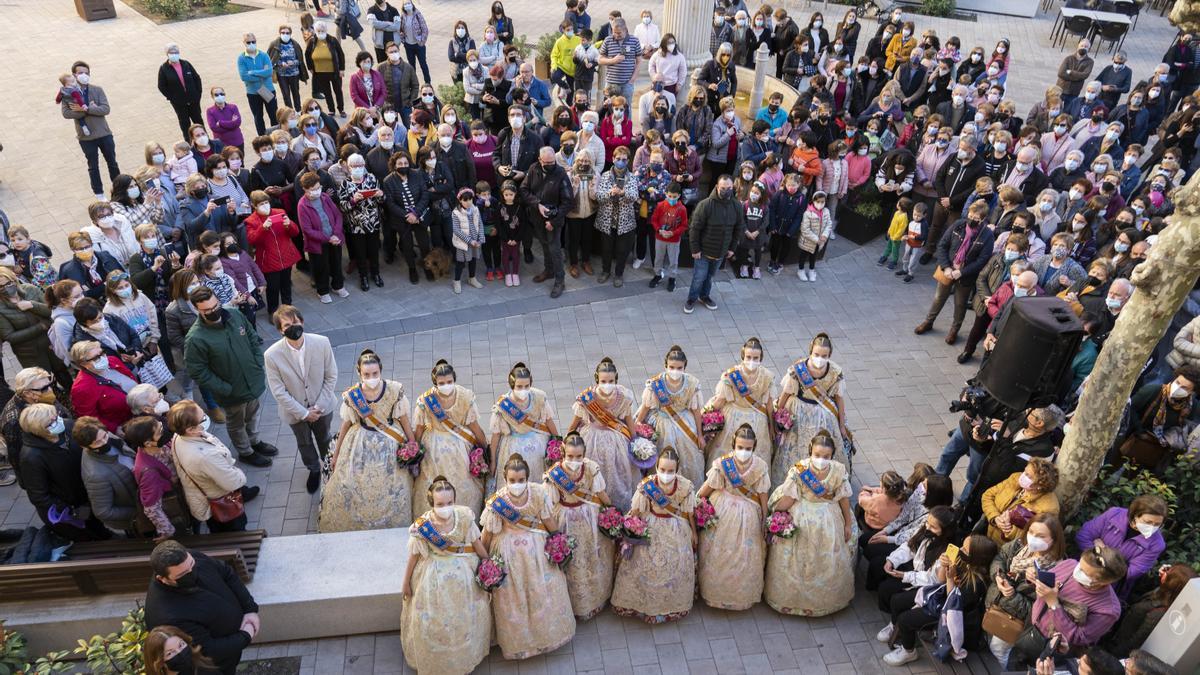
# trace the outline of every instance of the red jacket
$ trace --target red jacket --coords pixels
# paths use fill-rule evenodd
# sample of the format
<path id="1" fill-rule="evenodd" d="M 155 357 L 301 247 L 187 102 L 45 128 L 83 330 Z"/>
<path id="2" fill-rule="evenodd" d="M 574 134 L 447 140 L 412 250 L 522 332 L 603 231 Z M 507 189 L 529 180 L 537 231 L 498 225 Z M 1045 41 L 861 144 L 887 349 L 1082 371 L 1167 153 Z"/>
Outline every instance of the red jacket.
<path id="1" fill-rule="evenodd" d="M 620 135 L 617 134 L 617 130 L 612 116 L 605 117 L 600 123 L 598 133 L 605 146 L 605 166 L 611 165 L 614 150 L 618 147 L 629 147 L 633 139 L 633 124 L 627 112 L 620 126 Z"/>
<path id="2" fill-rule="evenodd" d="M 120 425 L 132 418 L 132 413 L 126 401 L 126 393 L 119 385 L 97 376 L 89 371 L 81 369 L 73 382 L 71 389 L 71 397 L 77 416 L 92 416 L 98 418 L 105 426 L 109 432 L 116 432 Z M 108 356 L 109 369 L 118 371 L 136 382 L 137 379 L 123 361 L 114 356 Z"/>
<path id="3" fill-rule="evenodd" d="M 687 210 L 681 201 L 672 207 L 665 199 L 658 203 L 652 215 L 651 220 L 656 240 L 671 243 L 679 242 L 683 233 L 687 230 L 688 226 Z M 670 235 L 665 237 L 660 234 L 659 229 L 666 229 L 670 231 Z"/>
<path id="4" fill-rule="evenodd" d="M 300 255 L 291 239 L 299 234 L 299 227 L 295 222 L 290 220 L 282 209 L 272 209 L 269 215 L 265 218 L 255 211 L 244 221 L 249 242 L 255 249 L 255 261 L 264 274 L 280 271 L 291 267 L 299 261 Z M 268 228 L 263 226 L 268 219 L 272 226 Z"/>

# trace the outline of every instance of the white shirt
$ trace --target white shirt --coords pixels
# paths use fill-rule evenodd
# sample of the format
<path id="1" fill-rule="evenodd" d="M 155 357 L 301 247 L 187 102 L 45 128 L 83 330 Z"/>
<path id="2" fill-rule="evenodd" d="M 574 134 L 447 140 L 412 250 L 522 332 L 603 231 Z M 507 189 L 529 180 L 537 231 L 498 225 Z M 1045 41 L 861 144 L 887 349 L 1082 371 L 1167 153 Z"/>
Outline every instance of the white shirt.
<path id="1" fill-rule="evenodd" d="M 299 348 L 293 347 L 290 341 L 284 341 L 288 348 L 288 352 L 296 363 L 298 369 L 301 375 L 301 379 L 307 379 L 305 349 L 306 351 L 307 341 L 302 342 Z"/>
<path id="2" fill-rule="evenodd" d="M 634 35 L 638 40 L 643 51 L 647 49 L 656 49 L 660 47 L 661 39 L 661 33 L 659 28 L 655 23 L 645 24 L 639 19 L 638 23 L 633 31 Z"/>

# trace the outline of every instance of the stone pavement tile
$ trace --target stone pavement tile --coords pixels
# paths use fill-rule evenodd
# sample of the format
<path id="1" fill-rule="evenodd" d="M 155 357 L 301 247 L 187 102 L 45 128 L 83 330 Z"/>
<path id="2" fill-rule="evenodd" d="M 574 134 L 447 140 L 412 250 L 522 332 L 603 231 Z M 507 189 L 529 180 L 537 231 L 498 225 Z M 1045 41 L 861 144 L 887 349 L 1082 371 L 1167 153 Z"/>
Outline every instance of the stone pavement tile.
<path id="1" fill-rule="evenodd" d="M 613 649 L 624 649 L 628 647 L 624 628 L 618 625 L 618 630 L 606 630 L 598 632 L 598 639 L 599 645 L 602 650 Z"/>
<path id="2" fill-rule="evenodd" d="M 687 663 L 689 672 L 693 675 L 716 675 L 718 672 L 715 662 L 710 658 L 705 660 L 690 661 Z"/>
<path id="3" fill-rule="evenodd" d="M 879 646 L 886 650 L 886 646 L 872 639 L 870 643 L 866 642 L 847 644 L 846 649 L 857 672 L 861 675 L 883 675 L 886 669 L 880 660 L 882 655 L 877 653 L 873 646 Z"/>
<path id="4" fill-rule="evenodd" d="M 745 672 L 749 674 L 768 673 L 772 672 L 772 667 L 766 654 L 755 654 L 742 657 L 742 662 Z"/>
<path id="5" fill-rule="evenodd" d="M 581 636 L 577 635 L 575 639 L 571 641 L 575 666 L 579 670 L 586 670 L 598 667 L 602 662 L 602 656 L 598 636 Z"/>
<path id="6" fill-rule="evenodd" d="M 695 624 L 680 630 L 681 642 L 685 657 L 688 661 L 711 659 L 710 639 L 705 636 L 703 624 Z"/>
<path id="7" fill-rule="evenodd" d="M 814 638 L 817 642 L 822 659 L 827 665 L 848 662 L 849 656 L 841 639 L 837 628 L 819 628 L 814 630 Z"/>
<path id="8" fill-rule="evenodd" d="M 731 638 L 713 639 L 710 644 L 713 655 L 713 659 L 719 673 L 725 673 L 744 672 L 741 658 L 736 641 Z"/>
<path id="9" fill-rule="evenodd" d="M 672 644 L 680 642 L 680 629 L 677 623 L 673 622 L 671 623 L 655 625 L 650 628 L 656 645 Z"/>
<path id="10" fill-rule="evenodd" d="M 626 631 L 628 649 L 632 665 L 638 667 L 658 663 L 658 657 L 652 634 L 643 627 L 643 631 Z"/>
<path id="11" fill-rule="evenodd" d="M 546 675 L 548 670 L 545 656 L 540 655 L 529 659 L 518 662 L 517 665 L 519 675 Z"/>
<path id="12" fill-rule="evenodd" d="M 343 670 L 344 675 L 371 675 L 374 670 L 374 657 L 368 653 L 364 655 L 346 655 Z"/>
<path id="13" fill-rule="evenodd" d="M 318 641 L 318 649 L 316 655 L 316 668 L 318 672 L 337 674 L 344 671 L 346 652 L 346 638 L 323 638 Z"/>
<path id="14" fill-rule="evenodd" d="M 575 667 L 573 657 L 569 655 L 546 655 L 546 669 L 547 675 L 571 675 L 577 671 Z"/>
<path id="15" fill-rule="evenodd" d="M 614 649 L 601 651 L 604 670 L 607 673 L 633 673 L 633 666 L 629 650 L 621 649 Z M 639 664 L 639 670 L 642 666 L 649 665 L 656 665 L 657 661 L 651 664 Z"/>

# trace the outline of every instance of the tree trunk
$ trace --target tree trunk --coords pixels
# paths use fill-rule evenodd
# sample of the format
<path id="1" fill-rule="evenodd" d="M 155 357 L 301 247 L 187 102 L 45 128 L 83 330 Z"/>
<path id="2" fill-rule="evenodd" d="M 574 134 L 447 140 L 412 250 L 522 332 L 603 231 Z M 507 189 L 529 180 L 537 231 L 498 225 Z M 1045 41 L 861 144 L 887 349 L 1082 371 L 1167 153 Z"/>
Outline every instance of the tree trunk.
<path id="1" fill-rule="evenodd" d="M 1085 387 L 1057 460 L 1060 477 L 1057 490 L 1062 512 L 1068 518 L 1081 505 L 1097 475 L 1107 450 L 1112 446 L 1122 413 L 1139 373 L 1200 275 L 1200 176 L 1199 172 L 1184 186 L 1174 192 L 1175 211 L 1144 262 L 1136 268 L 1131 278 L 1136 290 L 1123 309 L 1097 360 Z M 1178 1 L 1171 19 L 1183 4 L 1200 6 L 1200 0 Z"/>

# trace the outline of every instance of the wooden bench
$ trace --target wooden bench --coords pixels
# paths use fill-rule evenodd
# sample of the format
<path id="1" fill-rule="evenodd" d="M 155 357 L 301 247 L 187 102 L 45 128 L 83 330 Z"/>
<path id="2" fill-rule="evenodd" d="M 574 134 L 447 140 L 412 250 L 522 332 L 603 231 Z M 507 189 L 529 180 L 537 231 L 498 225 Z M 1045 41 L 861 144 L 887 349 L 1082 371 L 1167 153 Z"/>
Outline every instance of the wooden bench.
<path id="1" fill-rule="evenodd" d="M 971 651 L 963 662 L 944 663 L 933 656 L 933 636 L 923 630 L 921 634 L 921 648 L 929 662 L 933 665 L 935 673 L 939 675 L 992 675 L 1004 672 L 1002 668 L 990 654 L 986 652 Z"/>
<path id="2" fill-rule="evenodd" d="M 77 543 L 68 550 L 68 559 L 55 562 L 0 566 L 0 597 L 7 601 L 20 601 L 69 598 L 144 591 L 153 575 L 149 558 L 155 545 L 153 541 L 123 539 L 100 542 Z M 229 564 L 246 584 L 253 579 L 262 541 L 266 534 L 262 529 L 244 532 L 186 536 L 177 540 L 186 547 Z"/>

